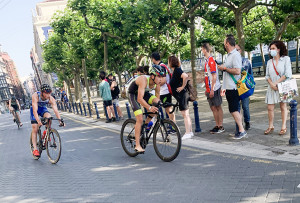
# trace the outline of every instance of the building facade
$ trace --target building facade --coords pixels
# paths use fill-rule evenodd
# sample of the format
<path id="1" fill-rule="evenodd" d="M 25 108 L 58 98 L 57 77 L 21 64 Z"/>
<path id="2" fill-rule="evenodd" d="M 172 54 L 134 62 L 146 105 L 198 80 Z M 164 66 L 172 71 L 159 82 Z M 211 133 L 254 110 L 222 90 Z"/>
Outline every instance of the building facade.
<path id="1" fill-rule="evenodd" d="M 37 83 L 37 88 L 40 88 L 41 84 L 45 83 L 49 84 L 52 88 L 57 78 L 55 74 L 49 74 L 45 73 L 42 69 L 44 62 L 42 55 L 43 50 L 41 46 L 48 38 L 51 35 L 52 29 L 50 26 L 50 21 L 55 12 L 61 10 L 61 11 L 65 9 L 67 4 L 67 0 L 46 0 L 37 4 L 35 9 L 32 13 L 33 28 L 34 38 L 34 45 L 30 52 L 30 56 L 32 63 L 32 67 L 34 71 L 34 76 Z"/>

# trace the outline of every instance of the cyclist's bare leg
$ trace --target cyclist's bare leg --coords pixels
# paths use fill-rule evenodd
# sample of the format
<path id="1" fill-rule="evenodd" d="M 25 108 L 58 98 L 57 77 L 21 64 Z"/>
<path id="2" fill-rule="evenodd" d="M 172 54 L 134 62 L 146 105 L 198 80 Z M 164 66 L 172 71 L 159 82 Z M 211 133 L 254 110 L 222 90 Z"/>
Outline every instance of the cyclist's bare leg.
<path id="1" fill-rule="evenodd" d="M 15 111 L 13 110 L 11 111 L 14 119 L 15 119 Z"/>
<path id="2" fill-rule="evenodd" d="M 51 114 L 47 112 L 45 113 L 44 113 L 43 117 L 46 118 L 50 118 L 51 116 Z M 48 126 L 48 125 L 46 124 L 45 126 L 47 130 Z"/>
<path id="3" fill-rule="evenodd" d="M 20 114 L 17 112 L 16 111 L 16 115 L 18 119 L 21 126 L 23 125 L 20 118 Z"/>
<path id="4" fill-rule="evenodd" d="M 170 120 L 174 121 L 175 123 L 175 114 L 174 113 L 170 114 L 169 112 L 172 110 L 171 107 L 167 107 L 165 108 Z"/>
<path id="5" fill-rule="evenodd" d="M 135 149 L 140 152 L 142 152 L 145 150 L 141 147 L 140 142 L 140 137 L 141 127 L 143 123 L 143 115 L 141 114 L 139 115 L 137 115 L 136 118 L 135 133 L 135 137 L 136 145 Z"/>
<path id="6" fill-rule="evenodd" d="M 32 124 L 32 141 L 34 150 L 37 150 L 37 139 L 38 125 L 36 124 Z"/>
<path id="7" fill-rule="evenodd" d="M 148 116 L 145 121 L 145 124 L 148 124 L 152 119 L 152 118 L 156 117 L 156 114 L 149 114 L 151 117 Z M 161 101 L 157 98 L 154 98 L 152 104 L 154 106 L 155 106 Z"/>

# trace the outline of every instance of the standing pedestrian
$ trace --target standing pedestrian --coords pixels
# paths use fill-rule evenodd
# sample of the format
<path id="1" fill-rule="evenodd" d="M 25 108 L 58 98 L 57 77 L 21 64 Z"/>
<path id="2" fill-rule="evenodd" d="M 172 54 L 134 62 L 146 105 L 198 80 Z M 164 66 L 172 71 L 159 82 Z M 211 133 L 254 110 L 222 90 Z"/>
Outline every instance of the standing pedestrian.
<path id="1" fill-rule="evenodd" d="M 223 71 L 223 85 L 221 95 L 222 95 L 226 94 L 226 98 L 228 102 L 229 111 L 233 117 L 238 127 L 238 132 L 235 133 L 234 139 L 240 139 L 246 136 L 247 134 L 242 124 L 242 120 L 240 112 L 240 101 L 238 92 L 237 87 L 233 79 L 233 76 L 237 82 L 241 77 L 242 59 L 240 53 L 236 50 L 235 45 L 235 39 L 233 35 L 226 35 L 226 37 L 224 41 L 224 49 L 227 51 L 228 55 L 226 62 L 218 67 L 219 70 Z"/>
<path id="2" fill-rule="evenodd" d="M 108 82 L 106 80 L 105 75 L 106 75 L 104 71 L 102 71 L 101 70 L 100 75 L 101 82 L 99 86 L 100 97 L 102 97 L 104 105 L 105 105 L 109 119 L 105 122 L 108 123 L 109 123 L 116 120 L 115 117 L 115 115 L 112 104 L 112 99 L 110 86 Z"/>
<path id="3" fill-rule="evenodd" d="M 168 66 L 172 69 L 173 73 L 172 77 L 170 81 L 170 85 L 172 90 L 173 95 L 179 104 L 179 109 L 184 119 L 185 129 L 186 132 L 182 138 L 183 140 L 186 139 L 192 138 L 194 135 L 192 129 L 192 124 L 191 119 L 189 113 L 189 105 L 188 107 L 189 94 L 185 87 L 186 87 L 188 79 L 188 75 L 182 71 L 180 62 L 178 58 L 174 56 L 170 56 L 168 59 Z"/>
<path id="4" fill-rule="evenodd" d="M 206 89 L 205 94 L 210 107 L 214 117 L 216 124 L 216 125 L 211 131 L 210 129 L 210 133 L 214 134 L 215 133 L 221 133 L 225 131 L 224 127 L 223 126 L 223 115 L 222 104 L 221 89 L 221 85 L 219 81 L 217 65 L 214 59 L 211 55 L 211 47 L 209 43 L 203 43 L 201 47 L 202 49 L 202 53 L 204 54 L 205 58 L 205 83 Z"/>
<path id="5" fill-rule="evenodd" d="M 263 134 L 271 134 L 274 130 L 274 112 L 275 104 L 280 103 L 281 114 L 282 120 L 281 131 L 280 129 L 279 135 L 285 135 L 287 130 L 286 123 L 288 113 L 286 104 L 291 100 L 285 100 L 281 101 L 279 96 L 278 87 L 279 83 L 291 78 L 292 76 L 291 61 L 286 47 L 284 43 L 281 41 L 276 40 L 271 43 L 269 47 L 270 51 L 270 59 L 267 63 L 266 72 L 266 79 L 268 83 L 268 88 L 266 94 L 265 102 L 267 105 L 268 111 L 269 125 L 268 129 Z"/>
<path id="6" fill-rule="evenodd" d="M 119 105 L 119 96 L 120 90 L 117 82 L 116 81 L 116 77 L 111 74 L 109 74 L 108 77 L 111 90 L 112 99 L 112 103 L 115 103 L 118 115 L 119 115 L 120 119 L 123 119 L 123 114 L 121 109 Z"/>
<path id="7" fill-rule="evenodd" d="M 245 130 L 249 130 L 250 128 L 250 118 L 249 101 L 249 97 L 246 98 L 242 100 L 241 101 L 243 112 L 244 119 L 245 125 Z M 253 72 L 252 67 L 250 61 L 246 58 L 242 56 L 242 72 L 245 71 L 249 74 L 253 76 Z M 242 51 L 239 45 L 237 43 L 235 47 L 240 54 L 241 54 Z"/>

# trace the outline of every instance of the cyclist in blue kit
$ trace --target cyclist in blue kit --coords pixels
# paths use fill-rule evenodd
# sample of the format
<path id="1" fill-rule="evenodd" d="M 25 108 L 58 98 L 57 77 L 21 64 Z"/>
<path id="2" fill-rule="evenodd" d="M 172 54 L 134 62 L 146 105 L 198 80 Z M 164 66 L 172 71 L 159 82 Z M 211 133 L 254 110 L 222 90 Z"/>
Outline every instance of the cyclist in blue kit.
<path id="1" fill-rule="evenodd" d="M 51 96 L 52 89 L 51 88 L 48 84 L 43 84 L 41 87 L 41 91 L 39 92 L 34 93 L 32 97 L 32 106 L 30 109 L 30 116 L 32 127 L 32 141 L 34 149 L 33 151 L 33 155 L 40 158 L 40 154 L 37 148 L 37 134 L 39 127 L 43 125 L 39 117 L 51 117 L 51 115 L 47 108 L 47 105 L 50 104 L 55 114 L 58 119 L 61 119 L 60 115 L 58 111 L 55 99 Z M 63 126 L 64 126 L 64 123 L 62 119 L 59 124 Z"/>

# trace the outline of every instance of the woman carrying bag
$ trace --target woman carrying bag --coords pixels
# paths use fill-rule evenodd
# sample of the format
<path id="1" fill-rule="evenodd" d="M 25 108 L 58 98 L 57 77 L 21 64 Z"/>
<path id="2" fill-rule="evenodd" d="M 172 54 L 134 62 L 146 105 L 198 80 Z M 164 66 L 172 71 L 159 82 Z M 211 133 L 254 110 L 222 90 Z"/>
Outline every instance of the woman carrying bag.
<path id="1" fill-rule="evenodd" d="M 274 131 L 274 109 L 276 103 L 280 103 L 282 122 L 281 131 L 280 129 L 279 135 L 285 135 L 287 130 L 286 123 L 288 113 L 287 108 L 287 103 L 291 100 L 285 100 L 281 101 L 279 95 L 278 88 L 278 84 L 286 80 L 291 79 L 292 75 L 291 63 L 286 46 L 282 41 L 274 41 L 269 45 L 270 53 L 270 59 L 267 64 L 266 73 L 266 79 L 268 83 L 268 88 L 266 94 L 265 103 L 267 103 L 269 123 L 269 128 L 263 133 L 267 135 L 270 134 Z"/>
<path id="2" fill-rule="evenodd" d="M 180 62 L 177 57 L 171 55 L 168 59 L 168 65 L 172 70 L 173 74 L 171 80 L 170 79 L 170 84 L 173 96 L 174 96 L 177 101 L 179 105 L 179 109 L 184 119 L 185 127 L 186 132 L 182 138 L 182 140 L 192 138 L 194 135 L 192 129 L 192 124 L 191 119 L 189 115 L 189 105 L 188 107 L 189 94 L 185 87 L 186 87 L 188 79 L 188 75 L 182 71 Z"/>

